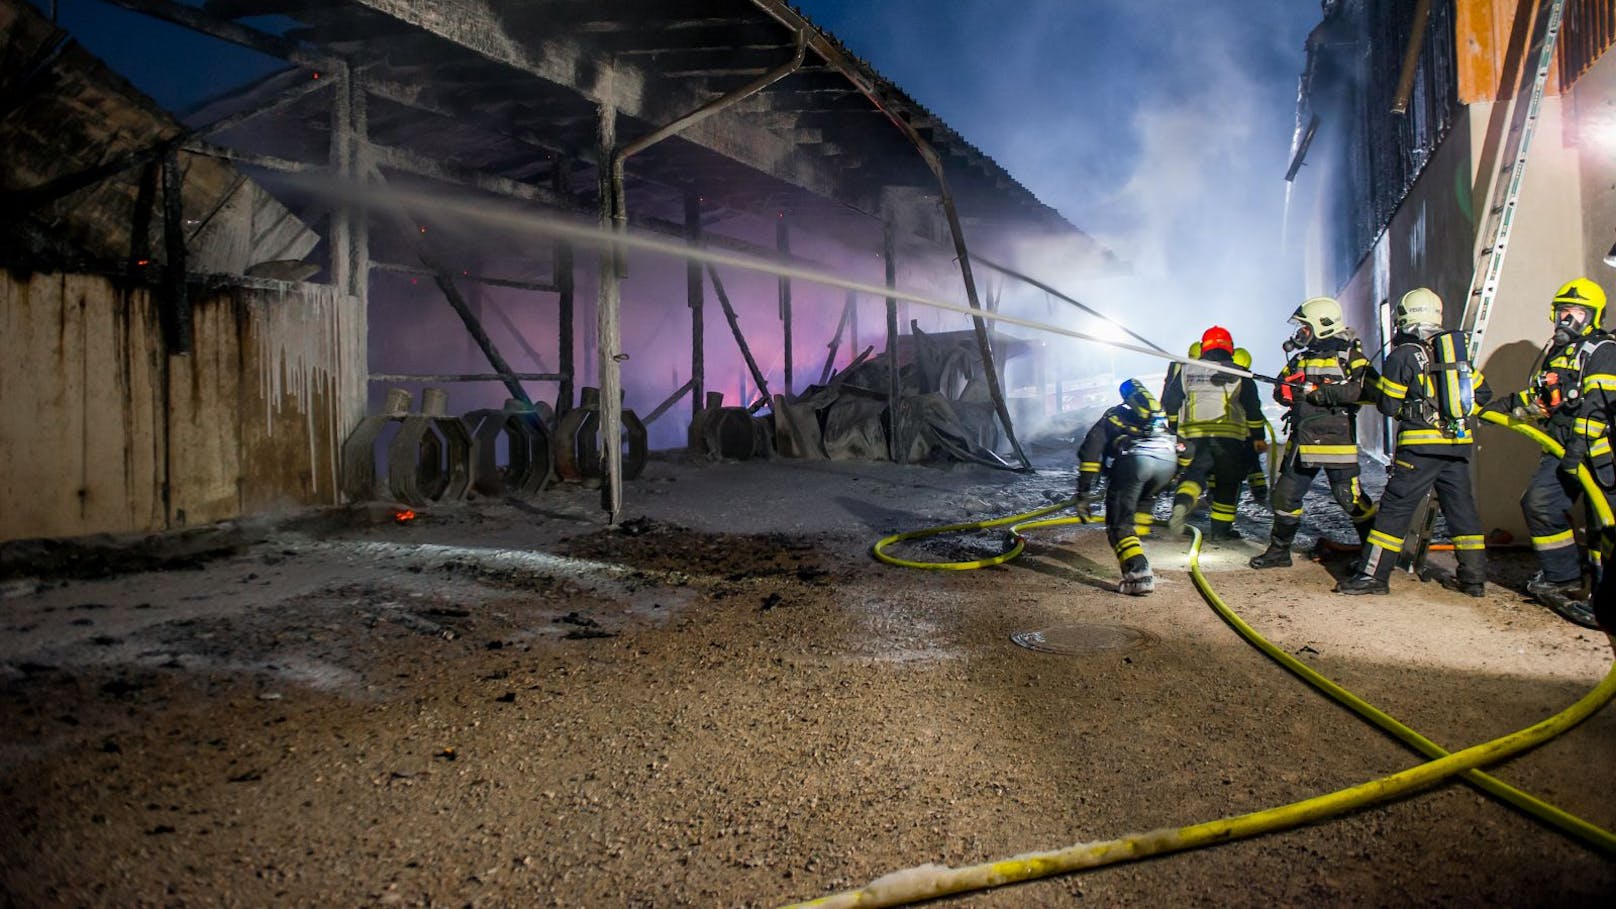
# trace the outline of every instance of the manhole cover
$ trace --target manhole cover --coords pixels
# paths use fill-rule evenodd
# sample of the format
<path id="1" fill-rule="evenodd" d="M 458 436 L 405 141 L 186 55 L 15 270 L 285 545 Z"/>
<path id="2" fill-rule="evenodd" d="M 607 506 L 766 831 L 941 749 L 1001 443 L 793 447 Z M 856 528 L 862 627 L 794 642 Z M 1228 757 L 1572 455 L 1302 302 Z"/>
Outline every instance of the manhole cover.
<path id="1" fill-rule="evenodd" d="M 1040 630 L 1019 631 L 1010 635 L 1012 641 L 1021 647 L 1040 652 L 1068 655 L 1083 655 L 1107 652 L 1129 652 L 1144 649 L 1154 645 L 1159 638 L 1149 632 L 1128 626 L 1091 624 L 1073 624 L 1057 626 Z"/>

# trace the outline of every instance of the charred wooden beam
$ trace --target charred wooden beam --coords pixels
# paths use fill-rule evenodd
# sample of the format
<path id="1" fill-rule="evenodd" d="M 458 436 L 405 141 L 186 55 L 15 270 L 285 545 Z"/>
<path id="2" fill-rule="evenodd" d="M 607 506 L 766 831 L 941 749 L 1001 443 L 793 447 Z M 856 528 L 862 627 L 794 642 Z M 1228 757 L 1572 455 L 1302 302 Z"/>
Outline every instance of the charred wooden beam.
<path id="1" fill-rule="evenodd" d="M 553 261 L 553 279 L 558 295 L 558 366 L 563 376 L 557 396 L 555 411 L 559 416 L 573 409 L 575 390 L 574 259 L 573 246 L 561 237 L 557 237 L 554 244 Z M 557 160 L 552 176 L 552 189 L 560 198 L 571 199 L 573 190 L 571 166 L 567 158 Z"/>
<path id="2" fill-rule="evenodd" d="M 729 299 L 720 277 L 712 265 L 708 263 L 706 270 L 712 282 L 714 290 L 744 360 L 758 388 L 761 397 L 764 401 L 771 399 L 766 380 L 753 355 L 740 327 L 736 313 Z"/>
<path id="3" fill-rule="evenodd" d="M 823 385 L 828 381 L 833 371 L 835 358 L 841 342 L 844 329 L 848 322 L 850 313 L 854 305 L 855 297 L 853 291 L 848 291 L 839 320 L 830 342 L 827 343 L 828 353 L 820 375 L 819 384 Z"/>
<path id="4" fill-rule="evenodd" d="M 114 5 L 165 20 L 234 44 L 301 65 L 316 68 L 336 69 L 342 66 L 341 59 L 307 49 L 296 42 L 234 22 L 198 8 L 164 0 L 105 0 Z"/>
<path id="5" fill-rule="evenodd" d="M 506 382 L 509 378 L 525 381 L 556 381 L 562 378 L 560 373 L 529 372 L 502 374 L 396 374 L 372 372 L 368 377 L 370 382 Z"/>
<path id="6" fill-rule="evenodd" d="M 597 336 L 600 400 L 598 413 L 603 465 L 602 504 L 610 523 L 615 524 L 622 506 L 622 443 L 621 361 L 628 358 L 620 349 L 620 277 L 622 264 L 619 248 L 614 244 L 600 254 L 597 308 Z M 617 216 L 624 193 L 621 166 L 597 168 L 599 227 L 609 231 L 624 229 Z M 599 104 L 596 161 L 613 160 L 620 149 L 617 136 L 618 108 L 609 101 Z"/>
<path id="7" fill-rule="evenodd" d="M 661 416 L 696 386 L 693 378 L 685 383 L 673 392 L 648 415 L 642 421 L 644 425 L 649 425 Z"/>
<path id="8" fill-rule="evenodd" d="M 558 292 L 558 286 L 554 283 L 550 283 L 489 276 L 462 271 L 456 278 L 462 280 L 480 284 L 547 293 Z M 402 263 L 379 261 L 371 261 L 371 268 L 381 271 L 422 276 L 430 276 L 435 274 L 434 270 L 423 265 L 413 265 Z"/>
<path id="9" fill-rule="evenodd" d="M 901 393 L 898 357 L 898 335 L 897 300 L 890 296 L 885 299 L 887 376 L 888 382 L 889 451 L 892 461 L 900 463 L 907 461 L 907 447 L 904 443 L 903 426 L 901 415 Z M 896 287 L 895 227 L 889 218 L 883 222 L 883 254 L 886 286 L 891 289 Z"/>
<path id="10" fill-rule="evenodd" d="M 520 200 L 540 203 L 573 211 L 574 206 L 569 198 L 563 197 L 552 189 L 441 163 L 409 150 L 394 147 L 371 144 L 371 150 L 377 166 Z"/>
<path id="11" fill-rule="evenodd" d="M 691 376 L 692 422 L 702 408 L 705 392 L 704 285 L 701 264 L 693 259 L 686 259 L 687 305 L 691 312 Z M 687 189 L 684 196 L 685 238 L 690 245 L 697 246 L 702 242 L 702 228 L 700 195 L 693 189 Z"/>
<path id="12" fill-rule="evenodd" d="M 296 161 L 278 157 L 247 152 L 198 140 L 189 140 L 182 145 L 182 149 L 189 153 L 221 159 L 283 173 L 300 173 L 324 169 L 327 165 Z"/>
<path id="13" fill-rule="evenodd" d="M 783 338 L 783 375 L 784 395 L 788 401 L 794 393 L 793 374 L 793 333 L 792 290 L 790 278 L 782 276 L 778 278 L 779 316 L 782 322 Z M 776 242 L 778 251 L 782 257 L 790 256 L 789 229 L 783 215 L 777 219 L 776 232 Z"/>

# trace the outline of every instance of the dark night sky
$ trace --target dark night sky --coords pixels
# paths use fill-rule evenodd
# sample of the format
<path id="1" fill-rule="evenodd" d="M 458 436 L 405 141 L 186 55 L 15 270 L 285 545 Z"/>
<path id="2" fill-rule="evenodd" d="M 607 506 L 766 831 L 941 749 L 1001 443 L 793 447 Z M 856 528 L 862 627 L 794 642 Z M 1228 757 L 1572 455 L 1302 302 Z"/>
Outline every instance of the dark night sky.
<path id="1" fill-rule="evenodd" d="M 1319 17 L 1318 5 L 1290 0 L 929 0 L 797 0 L 797 6 L 922 104 L 927 106 L 1078 227 L 1102 239 L 1132 264 L 1132 276 L 1092 284 L 1051 267 L 1038 275 L 1113 311 L 1129 310 L 1167 321 L 1189 306 L 1199 315 L 1153 337 L 1168 347 L 1182 347 L 1199 336 L 1201 312 L 1231 327 L 1239 344 L 1276 354 L 1286 317 L 1302 294 L 1297 270 L 1282 254 L 1284 184 L 1305 35 Z M 94 0 L 59 0 L 60 20 L 80 42 L 169 108 L 177 110 L 284 64 Z M 276 22 L 259 20 L 257 26 L 278 31 Z"/>

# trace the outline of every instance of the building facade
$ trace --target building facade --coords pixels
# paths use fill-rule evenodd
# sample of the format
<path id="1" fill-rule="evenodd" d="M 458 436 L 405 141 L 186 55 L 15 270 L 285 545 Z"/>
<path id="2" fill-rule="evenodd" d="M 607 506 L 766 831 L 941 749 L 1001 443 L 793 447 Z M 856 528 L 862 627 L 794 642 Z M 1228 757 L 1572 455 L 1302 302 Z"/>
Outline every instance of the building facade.
<path id="1" fill-rule="evenodd" d="M 1309 293 L 1337 294 L 1369 351 L 1382 350 L 1390 339 L 1390 309 L 1404 292 L 1423 285 L 1443 296 L 1448 327 L 1460 327 L 1481 248 L 1492 244 L 1488 209 L 1509 167 L 1548 32 L 1553 0 L 1325 0 L 1323 21 L 1310 37 L 1299 99 L 1292 219 L 1305 251 L 1304 278 Z M 1603 262 L 1616 239 L 1616 56 L 1608 52 L 1616 35 L 1616 0 L 1562 0 L 1560 29 L 1531 138 L 1497 294 L 1477 360 L 1496 392 L 1522 388 L 1549 333 L 1548 301 L 1563 282 L 1585 275 L 1616 295 L 1616 270 Z M 1485 525 L 1525 536 L 1517 501 L 1537 452 L 1529 441 L 1489 426 L 1481 432 L 1476 475 Z M 1385 428 L 1377 413 L 1363 416 L 1366 448 L 1387 454 Z"/>

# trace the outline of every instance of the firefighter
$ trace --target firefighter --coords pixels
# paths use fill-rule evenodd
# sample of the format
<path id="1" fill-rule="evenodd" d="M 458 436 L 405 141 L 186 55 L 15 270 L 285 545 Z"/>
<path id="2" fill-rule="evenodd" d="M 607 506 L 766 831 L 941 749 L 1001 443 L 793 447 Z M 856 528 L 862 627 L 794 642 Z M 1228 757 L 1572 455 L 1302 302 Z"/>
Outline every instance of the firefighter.
<path id="1" fill-rule="evenodd" d="M 1203 334 L 1199 359 L 1185 364 L 1169 382 L 1162 401 L 1171 428 L 1193 452 L 1177 488 L 1168 529 L 1179 535 L 1209 479 L 1213 478 L 1209 541 L 1240 539 L 1233 526 L 1241 481 L 1246 475 L 1250 447 L 1266 450 L 1260 401 L 1252 379 L 1198 365 L 1201 361 L 1233 368 L 1234 345 L 1228 330 L 1214 325 Z"/>
<path id="2" fill-rule="evenodd" d="M 1274 386 L 1274 400 L 1287 406 L 1290 430 L 1272 501 L 1274 518 L 1268 550 L 1250 559 L 1250 567 L 1259 569 L 1288 566 L 1292 561 L 1290 548 L 1303 517 L 1303 497 L 1321 469 L 1326 473 L 1334 499 L 1347 513 L 1364 544 L 1371 529 L 1376 508 L 1359 483 L 1360 468 L 1356 429 L 1358 406 L 1370 366 L 1360 344 L 1345 325 L 1341 305 L 1333 298 L 1320 296 L 1305 300 L 1289 318 L 1297 327 L 1285 348 L 1292 352 L 1281 377 L 1284 383 Z"/>
<path id="3" fill-rule="evenodd" d="M 1175 471 L 1176 446 L 1168 428 L 1167 417 L 1154 395 L 1138 380 L 1130 378 L 1119 387 L 1122 403 L 1108 409 L 1087 433 L 1078 451 L 1079 465 L 1078 495 L 1081 499 L 1091 496 L 1102 474 L 1107 477 L 1105 508 L 1107 535 L 1123 572 L 1119 592 L 1139 596 L 1154 591 L 1154 578 L 1140 540 L 1153 521 L 1152 508 L 1155 497 L 1168 486 Z"/>
<path id="4" fill-rule="evenodd" d="M 1550 303 L 1554 332 L 1528 388 L 1495 402 L 1491 407 L 1523 419 L 1542 421 L 1544 431 L 1564 447 L 1564 456 L 1557 458 L 1544 453 L 1520 501 L 1540 570 L 1526 585 L 1527 593 L 1559 612 L 1582 599 L 1582 563 L 1569 514 L 1583 492 L 1575 471 L 1585 462 L 1601 486 L 1608 491 L 1616 487 L 1616 474 L 1608 428 L 1616 416 L 1616 340 L 1601 327 L 1607 298 L 1599 285 L 1583 277 L 1563 284 Z"/>
<path id="5" fill-rule="evenodd" d="M 1176 469 L 1173 481 L 1175 486 L 1188 468 L 1193 457 L 1193 443 L 1180 436 L 1177 447 L 1178 451 Z M 1162 392 L 1162 400 L 1166 398 L 1168 391 L 1178 379 L 1183 364 L 1174 360 L 1168 365 Z M 1186 357 L 1190 360 L 1199 359 L 1201 352 L 1201 342 L 1197 341 L 1188 346 Z"/>
<path id="6" fill-rule="evenodd" d="M 1260 451 L 1258 445 L 1254 443 L 1248 447 L 1248 471 L 1246 479 L 1249 494 L 1254 503 L 1261 505 L 1267 504 L 1269 499 L 1268 476 L 1264 464 L 1264 456 L 1267 450 L 1265 439 Z M 1253 360 L 1249 351 L 1242 347 L 1236 347 L 1233 357 L 1234 366 L 1250 371 Z"/>
<path id="7" fill-rule="evenodd" d="M 1395 310 L 1396 333 L 1381 374 L 1377 406 L 1383 415 L 1398 419 L 1395 451 L 1382 499 L 1355 575 L 1339 582 L 1334 590 L 1344 594 L 1388 594 L 1388 582 L 1416 508 L 1433 487 L 1453 541 L 1459 568 L 1450 586 L 1476 598 L 1485 595 L 1485 560 L 1484 537 L 1471 483 L 1470 463 L 1475 437 L 1468 418 L 1492 397 L 1480 372 L 1469 370 L 1462 331 L 1442 332 L 1442 300 L 1432 290 L 1420 287 L 1403 295 Z"/>

